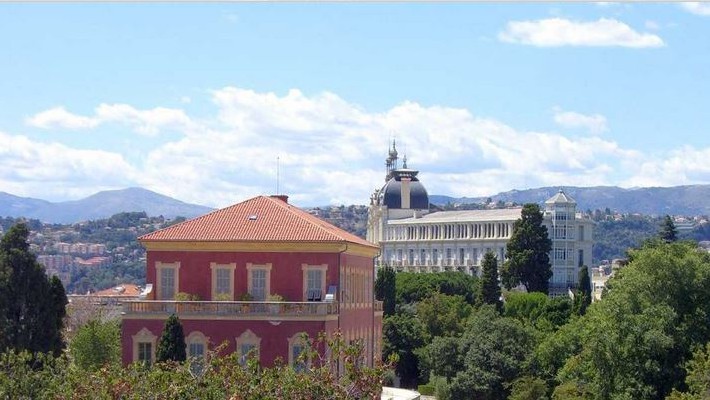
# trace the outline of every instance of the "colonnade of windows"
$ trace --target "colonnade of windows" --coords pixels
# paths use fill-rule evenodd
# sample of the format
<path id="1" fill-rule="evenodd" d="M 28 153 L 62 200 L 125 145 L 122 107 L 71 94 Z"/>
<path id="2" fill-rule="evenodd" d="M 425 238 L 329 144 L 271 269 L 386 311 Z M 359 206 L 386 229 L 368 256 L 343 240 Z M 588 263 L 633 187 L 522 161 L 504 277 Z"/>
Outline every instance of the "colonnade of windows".
<path id="1" fill-rule="evenodd" d="M 427 245 L 426 248 L 402 248 L 394 249 L 385 247 L 382 262 L 393 265 L 467 265 L 471 266 L 480 264 L 484 255 L 488 252 L 493 252 L 501 263 L 506 257 L 505 246 L 489 247 L 432 247 Z"/>
<path id="2" fill-rule="evenodd" d="M 512 232 L 512 222 L 487 222 L 489 223 L 443 224 L 436 224 L 408 226 L 400 226 L 394 225 L 387 228 L 385 240 L 437 240 L 460 239 L 477 239 L 500 238 L 509 238 Z"/>

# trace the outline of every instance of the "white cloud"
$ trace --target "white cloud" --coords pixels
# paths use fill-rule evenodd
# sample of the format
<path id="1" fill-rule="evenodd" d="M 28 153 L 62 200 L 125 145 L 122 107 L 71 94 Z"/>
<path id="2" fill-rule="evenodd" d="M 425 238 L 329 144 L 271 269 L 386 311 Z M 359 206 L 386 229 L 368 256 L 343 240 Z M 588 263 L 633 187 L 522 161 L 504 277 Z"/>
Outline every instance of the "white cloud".
<path id="1" fill-rule="evenodd" d="M 710 147 L 702 149 L 697 149 L 691 146 L 684 146 L 659 156 L 646 158 L 637 166 L 638 172 L 621 183 L 626 186 L 670 186 L 691 184 L 706 183 L 710 181 L 710 165 L 707 161 L 710 157 Z"/>
<path id="2" fill-rule="evenodd" d="M 596 134 L 602 133 L 608 130 L 606 117 L 600 114 L 587 115 L 571 111 L 564 111 L 558 108 L 554 108 L 554 122 L 565 128 L 582 128 L 587 130 L 591 133 Z"/>
<path id="3" fill-rule="evenodd" d="M 62 106 L 43 111 L 27 119 L 26 123 L 30 126 L 45 129 L 61 128 L 70 129 L 93 129 L 102 124 L 113 122 L 125 124 L 133 127 L 136 132 L 147 135 L 155 135 L 163 128 L 182 129 L 189 127 L 192 123 L 183 110 L 159 107 L 148 110 L 139 110 L 127 104 L 101 104 L 95 110 L 95 115 L 90 117 L 77 115 L 66 111 Z"/>
<path id="4" fill-rule="evenodd" d="M 122 155 L 108 151 L 77 149 L 55 142 L 43 142 L 33 141 L 25 136 L 8 134 L 0 131 L 0 140 L 4 145 L 0 147 L 0 186 L 4 190 L 16 195 L 31 196 L 43 198 L 42 194 L 51 193 L 53 197 L 68 198 L 75 198 L 92 194 L 99 190 L 110 188 L 123 188 L 129 186 L 134 182 L 136 174 L 133 166 L 129 165 Z"/>
<path id="5" fill-rule="evenodd" d="M 499 121 L 474 116 L 468 110 L 437 106 L 428 106 L 406 101 L 381 113 L 370 113 L 332 93 L 324 93 L 308 96 L 295 89 L 282 95 L 228 87 L 213 92 L 219 126 L 194 130 L 181 139 L 150 152 L 145 165 L 141 184 L 188 201 L 225 205 L 255 194 L 274 193 L 276 184 L 276 156 L 280 157 L 281 190 L 302 204 L 366 203 L 372 190 L 383 183 L 383 160 L 386 154 L 388 136 L 396 131 L 401 155 L 407 147 L 410 167 L 421 169 L 431 193 L 451 193 L 471 195 L 486 195 L 511 188 L 514 183 L 531 185 L 569 183 L 602 182 L 610 176 L 611 168 L 602 160 L 627 158 L 632 152 L 618 148 L 615 143 L 592 137 L 573 139 L 550 133 L 520 132 Z"/>
<path id="6" fill-rule="evenodd" d="M 46 129 L 50 129 L 56 127 L 70 129 L 88 129 L 96 127 L 101 122 L 94 118 L 79 116 L 66 111 L 63 107 L 56 107 L 44 111 L 26 119 L 26 123 L 31 126 Z"/>
<path id="7" fill-rule="evenodd" d="M 665 45 L 660 37 L 654 34 L 637 32 L 624 23 L 614 19 L 602 18 L 596 21 L 588 22 L 573 21 L 561 18 L 550 18 L 536 21 L 512 21 L 507 24 L 505 30 L 498 34 L 498 39 L 504 42 L 545 47 L 576 46 L 590 46 L 607 47 L 614 46 L 634 48 L 660 47 Z"/>
<path id="8" fill-rule="evenodd" d="M 704 16 L 710 16 L 710 4 L 706 3 L 696 2 L 685 2 L 681 3 L 681 7 L 690 12 L 697 15 Z"/>
<path id="9" fill-rule="evenodd" d="M 569 185 L 669 185 L 710 181 L 710 167 L 703 161 L 710 158 L 710 149 L 685 148 L 654 158 L 620 146 L 614 141 L 594 135 L 568 137 L 556 133 L 519 130 L 501 121 L 475 115 L 467 109 L 427 105 L 406 101 L 381 112 L 370 112 L 330 92 L 309 95 L 295 89 L 283 94 L 258 92 L 234 87 L 227 87 L 211 92 L 215 114 L 196 121 L 181 111 L 158 107 L 143 111 L 127 104 L 99 105 L 93 117 L 105 123 L 118 121 L 146 131 L 172 126 L 181 136 L 146 142 L 140 156 L 97 150 L 82 150 L 56 143 L 35 142 L 24 136 L 0 135 L 0 141 L 10 144 L 0 148 L 0 187 L 15 194 L 44 198 L 86 195 L 102 189 L 141 186 L 190 202 L 218 207 L 228 205 L 258 194 L 273 194 L 276 189 L 276 157 L 280 158 L 280 188 L 296 205 L 366 204 L 373 190 L 384 183 L 384 162 L 391 133 L 395 132 L 401 157 L 407 149 L 409 167 L 421 170 L 420 177 L 430 194 L 449 194 L 459 196 L 485 196 L 516 188 Z M 600 132 L 607 127 L 601 115 L 587 115 L 556 109 L 561 124 Z M 101 135 L 101 126 L 96 126 L 96 134 Z M 150 149 L 148 143 L 161 143 Z"/>

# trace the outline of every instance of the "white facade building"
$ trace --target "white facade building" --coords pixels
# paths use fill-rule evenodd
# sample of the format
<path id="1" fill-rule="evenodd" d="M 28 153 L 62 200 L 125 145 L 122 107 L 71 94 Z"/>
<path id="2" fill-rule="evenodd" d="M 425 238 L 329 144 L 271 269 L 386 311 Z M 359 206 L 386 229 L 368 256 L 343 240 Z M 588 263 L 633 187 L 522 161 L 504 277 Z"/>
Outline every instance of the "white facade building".
<path id="1" fill-rule="evenodd" d="M 380 246 L 381 253 L 376 262 L 378 267 L 389 264 L 399 271 L 416 272 L 460 271 L 477 275 L 485 252 L 493 252 L 500 262 L 506 258 L 506 245 L 512 234 L 514 222 L 520 218 L 522 208 L 430 212 L 430 207 L 426 190 L 417 177 L 418 171 L 407 168 L 405 158 L 403 168 L 398 168 L 396 147 L 392 146 L 386 163 L 387 167 L 386 184 L 372 195 L 368 216 L 367 240 Z M 592 245 L 593 221 L 583 218 L 576 210 L 576 202 L 561 190 L 544 203 L 544 222 L 552 243 L 550 258 L 553 274 L 550 283 L 550 295 L 567 295 L 567 289 L 577 286 L 579 267 L 592 265 Z"/>

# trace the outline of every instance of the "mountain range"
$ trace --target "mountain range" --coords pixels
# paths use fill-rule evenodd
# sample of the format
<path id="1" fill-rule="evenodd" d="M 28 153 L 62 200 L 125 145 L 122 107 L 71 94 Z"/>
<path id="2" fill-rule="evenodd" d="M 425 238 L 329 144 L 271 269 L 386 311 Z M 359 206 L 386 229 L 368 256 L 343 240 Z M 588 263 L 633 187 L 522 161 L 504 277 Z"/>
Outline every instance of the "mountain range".
<path id="1" fill-rule="evenodd" d="M 16 196 L 5 192 L 0 192 L 0 216 L 19 217 L 31 218 L 50 223 L 73 223 L 88 220 L 107 218 L 116 213 L 134 211 L 144 211 L 150 216 L 163 216 L 169 218 L 180 216 L 191 218 L 213 210 L 208 207 L 186 203 L 146 189 L 134 187 L 120 190 L 103 191 L 79 200 L 59 202 L 51 202 L 44 200 Z"/>
<path id="2" fill-rule="evenodd" d="M 486 197 L 455 197 L 440 195 L 429 195 L 430 202 L 437 205 L 483 203 L 490 197 L 491 202 L 541 203 L 562 189 L 577 201 L 578 210 L 610 209 L 622 213 L 638 213 L 650 215 L 710 215 L 710 185 L 689 185 L 687 186 L 640 188 L 628 189 L 610 186 L 584 187 L 547 187 L 523 190 L 513 190 Z M 36 219 L 50 223 L 73 223 L 87 220 L 107 218 L 116 213 L 132 211 L 144 211 L 150 216 L 162 215 L 168 218 L 183 216 L 189 218 L 201 215 L 213 210 L 205 206 L 186 203 L 146 189 L 134 187 L 120 190 L 103 191 L 79 200 L 59 202 L 51 202 L 44 200 L 17 196 L 0 191 L 0 217 L 23 217 Z"/>
<path id="3" fill-rule="evenodd" d="M 608 208 L 614 211 L 622 213 L 637 213 L 649 215 L 710 215 L 710 185 L 688 185 L 686 186 L 635 188 L 628 189 L 612 186 L 580 187 L 567 186 L 563 187 L 546 187 L 523 190 L 513 190 L 490 196 L 491 201 L 515 202 L 519 204 L 530 203 L 541 203 L 550 198 L 561 189 L 576 201 L 578 210 L 591 210 Z M 437 205 L 482 203 L 486 201 L 488 197 L 465 197 L 457 198 L 446 196 L 430 195 L 430 202 Z"/>

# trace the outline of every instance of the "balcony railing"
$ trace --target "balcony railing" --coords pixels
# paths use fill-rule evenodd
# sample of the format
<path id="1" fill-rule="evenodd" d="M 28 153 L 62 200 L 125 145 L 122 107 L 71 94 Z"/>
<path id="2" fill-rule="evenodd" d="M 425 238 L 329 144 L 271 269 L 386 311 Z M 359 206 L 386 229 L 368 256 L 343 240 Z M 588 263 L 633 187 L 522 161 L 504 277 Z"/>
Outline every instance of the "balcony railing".
<path id="1" fill-rule="evenodd" d="M 243 302 L 215 301 L 129 301 L 123 303 L 123 314 L 128 315 L 168 315 L 174 313 L 180 316 L 194 316 L 251 317 L 276 317 L 316 316 L 337 315 L 339 310 L 338 302 L 261 302 L 257 301 Z"/>

